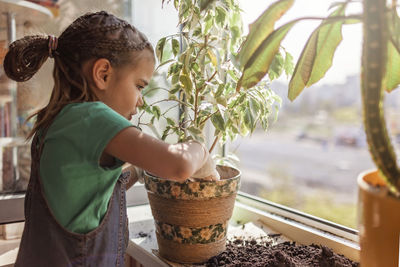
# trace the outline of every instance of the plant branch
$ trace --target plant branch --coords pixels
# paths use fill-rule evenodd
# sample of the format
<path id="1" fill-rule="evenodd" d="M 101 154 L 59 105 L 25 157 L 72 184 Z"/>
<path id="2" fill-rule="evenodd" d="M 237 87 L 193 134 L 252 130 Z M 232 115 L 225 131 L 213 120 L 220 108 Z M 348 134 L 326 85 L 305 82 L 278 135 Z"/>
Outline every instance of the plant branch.
<path id="1" fill-rule="evenodd" d="M 205 45 L 201 46 L 193 62 L 197 62 L 196 61 L 198 58 L 201 52 L 204 48 L 206 45 L 204 44 Z"/>
<path id="2" fill-rule="evenodd" d="M 170 111 L 170 110 L 175 108 L 179 106 L 179 103 L 169 108 L 164 112 L 160 115 L 163 116 Z"/>
<path id="3" fill-rule="evenodd" d="M 155 127 L 154 124 L 148 123 L 138 123 L 139 128 L 141 126 L 139 125 L 144 125 L 150 128 L 153 133 L 155 134 L 158 139 L 161 139 L 161 136 Z"/>
<path id="4" fill-rule="evenodd" d="M 210 114 L 204 119 L 202 119 L 204 120 L 200 122 L 199 126 L 203 125 L 210 117 L 220 111 L 216 111 L 216 112 Z"/>
<path id="5" fill-rule="evenodd" d="M 216 69 L 215 71 L 212 75 L 202 86 L 199 90 L 200 93 L 203 89 L 204 89 L 207 84 L 208 83 L 212 81 L 212 80 L 218 72 Z"/>
<path id="6" fill-rule="evenodd" d="M 150 107 L 155 105 L 156 104 L 163 102 L 174 101 L 179 103 L 188 107 L 189 107 L 191 106 L 186 103 L 182 101 L 175 99 L 164 99 L 154 102 L 153 103 L 148 105 Z M 138 122 L 139 124 L 142 117 L 145 113 L 147 111 L 143 110 L 139 116 L 138 118 Z M 192 108 L 191 108 L 192 110 L 194 109 Z"/>
<path id="7" fill-rule="evenodd" d="M 199 93 L 200 91 L 198 87 L 197 88 L 197 84 L 198 83 L 194 82 L 196 90 L 195 95 L 194 111 L 194 124 L 196 125 L 197 118 L 198 112 L 198 103 Z"/>
<path id="8" fill-rule="evenodd" d="M 214 78 L 218 71 L 216 69 L 215 71 L 212 75 L 207 81 L 208 82 L 209 82 Z M 205 87 L 205 86 L 206 85 L 202 86 Z"/>
<path id="9" fill-rule="evenodd" d="M 155 106 L 153 105 L 158 104 L 162 102 L 174 101 L 179 103 L 188 107 L 189 107 L 191 106 L 186 103 L 180 100 L 176 99 L 161 99 L 163 100 L 156 101 L 151 104 L 147 105 L 150 106 Z M 194 109 L 192 108 L 191 108 L 192 110 Z"/>
<path id="10" fill-rule="evenodd" d="M 215 147 L 218 141 L 219 137 L 220 136 L 216 136 L 212 145 L 210 149 L 209 148 L 209 152 L 210 154 Z"/>
<path id="11" fill-rule="evenodd" d="M 159 90 L 158 89 L 167 91 L 168 92 L 170 91 L 166 88 L 162 87 L 155 87 L 153 88 L 152 88 L 147 91 L 142 95 L 143 97 L 147 95 L 151 92 L 155 90 Z"/>

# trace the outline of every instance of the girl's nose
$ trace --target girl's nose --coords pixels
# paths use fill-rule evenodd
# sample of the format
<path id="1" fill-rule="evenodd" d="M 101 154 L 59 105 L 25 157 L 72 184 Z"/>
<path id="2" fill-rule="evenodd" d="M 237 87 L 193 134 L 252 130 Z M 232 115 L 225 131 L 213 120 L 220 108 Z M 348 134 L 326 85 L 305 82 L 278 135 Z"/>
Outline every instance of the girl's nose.
<path id="1" fill-rule="evenodd" d="M 144 103 L 142 95 L 139 95 L 139 97 L 137 103 L 138 108 L 139 107 L 143 106 Z"/>

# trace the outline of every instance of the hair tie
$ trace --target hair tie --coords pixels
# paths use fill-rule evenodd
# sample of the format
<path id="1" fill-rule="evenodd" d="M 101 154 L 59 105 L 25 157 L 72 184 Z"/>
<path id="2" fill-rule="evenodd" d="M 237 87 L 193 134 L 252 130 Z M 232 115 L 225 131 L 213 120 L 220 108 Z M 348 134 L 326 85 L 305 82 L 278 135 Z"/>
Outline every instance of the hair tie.
<path id="1" fill-rule="evenodd" d="M 54 57 L 54 52 L 56 51 L 58 44 L 58 38 L 56 36 L 50 35 L 49 36 L 48 46 L 49 52 L 49 57 L 52 58 Z"/>

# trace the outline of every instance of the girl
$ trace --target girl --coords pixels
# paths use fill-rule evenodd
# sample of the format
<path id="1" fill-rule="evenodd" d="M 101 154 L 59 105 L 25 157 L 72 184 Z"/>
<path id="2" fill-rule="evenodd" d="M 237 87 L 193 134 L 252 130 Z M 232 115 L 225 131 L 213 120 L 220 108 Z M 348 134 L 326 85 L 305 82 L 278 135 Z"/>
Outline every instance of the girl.
<path id="1" fill-rule="evenodd" d="M 54 87 L 48 104 L 36 113 L 36 121 L 29 137 L 33 137 L 31 150 L 32 156 L 31 176 L 25 199 L 25 226 L 15 266 L 122 266 L 128 239 L 128 232 L 125 202 L 125 190 L 128 183 L 132 184 L 140 177 L 131 171 L 131 182 L 128 178 L 129 173 L 121 173 L 123 163 L 127 162 L 166 179 L 184 180 L 190 177 L 217 176 L 211 158 L 203 145 L 193 141 L 170 145 L 143 133 L 134 127 L 129 121 L 143 103 L 141 91 L 149 82 L 153 73 L 155 61 L 153 48 L 144 35 L 128 23 L 103 11 L 82 16 L 76 20 L 57 38 L 53 36 L 27 36 L 11 44 L 4 62 L 5 72 L 10 78 L 20 82 L 29 80 L 38 70 L 48 57 L 54 58 Z"/>

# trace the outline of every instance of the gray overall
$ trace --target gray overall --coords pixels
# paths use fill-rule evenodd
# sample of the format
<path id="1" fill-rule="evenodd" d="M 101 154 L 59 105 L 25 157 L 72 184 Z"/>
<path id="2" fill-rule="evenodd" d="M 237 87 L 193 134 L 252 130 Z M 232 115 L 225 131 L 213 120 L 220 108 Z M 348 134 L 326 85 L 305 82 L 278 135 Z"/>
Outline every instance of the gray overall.
<path id="1" fill-rule="evenodd" d="M 119 178 L 108 204 L 108 209 L 101 222 L 97 228 L 86 234 L 80 234 L 71 232 L 67 230 L 56 221 L 45 199 L 43 192 L 39 174 L 39 165 L 42 146 L 39 146 L 38 138 L 36 135 L 32 142 L 31 150 L 32 162 L 30 179 L 25 198 L 25 225 L 17 258 L 15 267 L 23 267 L 27 266 L 32 267 L 78 267 L 84 266 L 103 267 L 124 266 L 124 256 L 128 241 L 128 221 L 126 213 L 126 201 L 125 197 L 126 183 L 128 182 L 129 174 L 122 174 Z"/>

